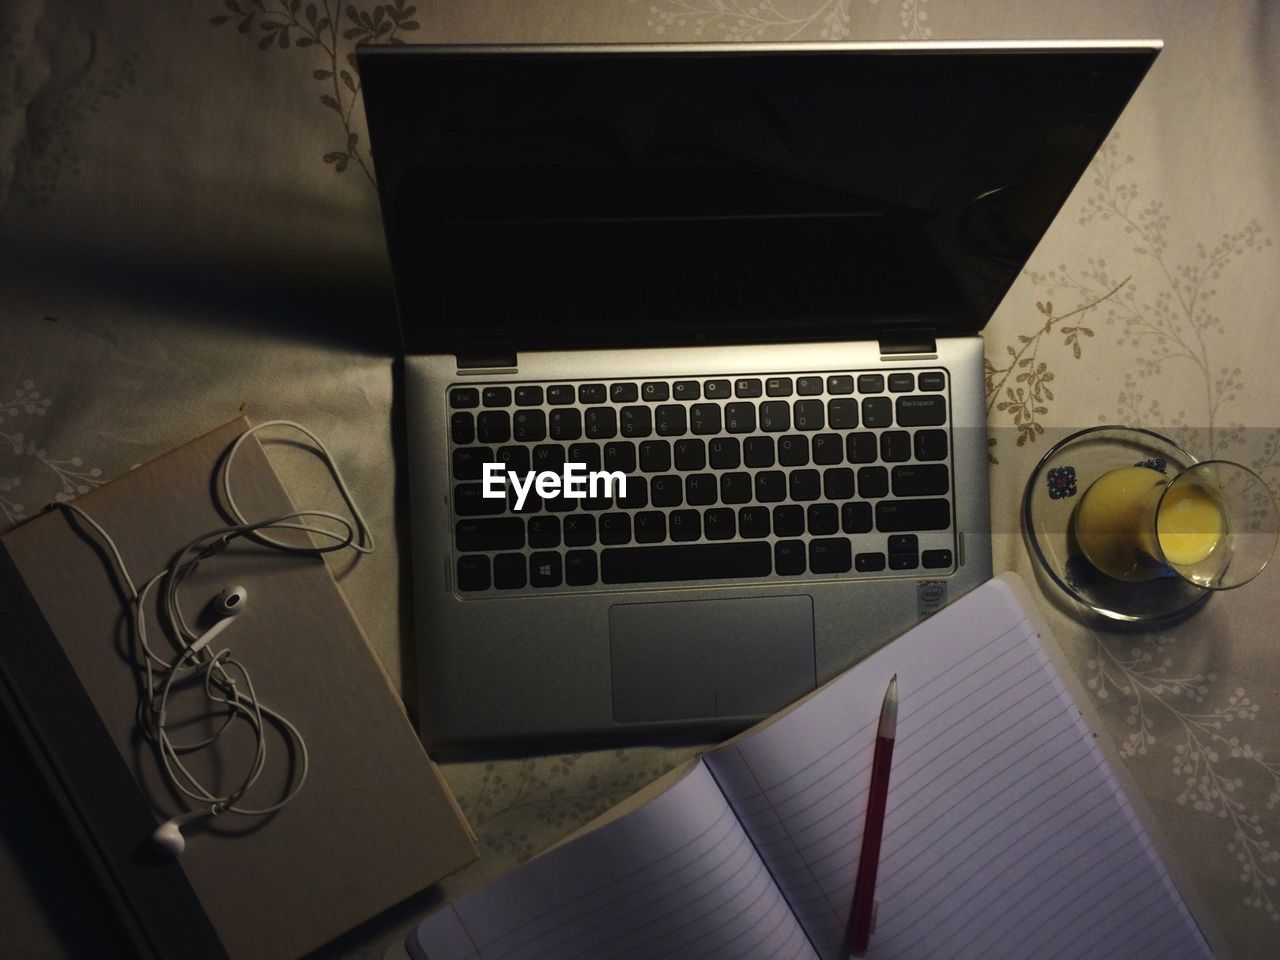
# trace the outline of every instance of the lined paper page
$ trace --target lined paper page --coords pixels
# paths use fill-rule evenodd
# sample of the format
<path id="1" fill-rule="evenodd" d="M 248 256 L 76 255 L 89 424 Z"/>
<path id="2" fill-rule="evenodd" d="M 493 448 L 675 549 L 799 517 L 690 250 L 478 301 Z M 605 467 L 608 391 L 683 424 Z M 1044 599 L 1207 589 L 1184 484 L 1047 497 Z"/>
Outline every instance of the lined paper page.
<path id="1" fill-rule="evenodd" d="M 650 802 L 523 865 L 488 886 L 433 914 L 411 934 L 407 946 L 411 955 L 428 960 L 654 960 L 697 956 L 709 960 L 818 960 L 815 953 L 703 763 L 699 762 L 687 776 Z"/>
<path id="2" fill-rule="evenodd" d="M 995 579 L 883 649 L 773 724 L 707 755 L 709 765 L 822 958 L 841 957 L 857 866 L 879 710 L 890 676 L 899 675 L 900 709 L 877 886 L 878 916 L 868 955 L 875 958 L 978 957 L 1198 958 L 1212 956 L 1008 585 Z"/>

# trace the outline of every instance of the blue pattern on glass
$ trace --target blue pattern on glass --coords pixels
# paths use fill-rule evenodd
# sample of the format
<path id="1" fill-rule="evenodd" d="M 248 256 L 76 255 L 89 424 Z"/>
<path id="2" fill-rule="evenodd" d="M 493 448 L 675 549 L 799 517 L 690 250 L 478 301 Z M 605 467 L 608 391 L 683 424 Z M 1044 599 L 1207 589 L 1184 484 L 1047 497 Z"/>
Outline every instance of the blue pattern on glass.
<path id="1" fill-rule="evenodd" d="M 1077 554 L 1068 558 L 1065 571 L 1068 583 L 1072 588 L 1079 590 L 1092 584 L 1096 580 L 1097 570 L 1085 556 Z"/>
<path id="2" fill-rule="evenodd" d="M 1048 492 L 1051 499 L 1061 499 L 1073 497 L 1077 491 L 1075 467 L 1069 466 L 1062 466 L 1049 469 L 1047 477 Z"/>
<path id="3" fill-rule="evenodd" d="M 1146 467 L 1157 471 L 1164 475 L 1167 471 L 1167 464 L 1164 458 L 1153 458 L 1141 460 L 1134 465 L 1140 467 Z"/>

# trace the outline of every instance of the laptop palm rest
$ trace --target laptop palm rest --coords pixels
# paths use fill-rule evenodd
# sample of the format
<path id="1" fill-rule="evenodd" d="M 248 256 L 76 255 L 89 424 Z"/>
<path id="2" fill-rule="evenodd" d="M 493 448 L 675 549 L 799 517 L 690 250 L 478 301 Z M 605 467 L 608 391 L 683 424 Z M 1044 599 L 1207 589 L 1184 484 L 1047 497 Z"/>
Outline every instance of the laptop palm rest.
<path id="1" fill-rule="evenodd" d="M 609 608 L 613 717 L 618 722 L 660 721 L 720 716 L 752 716 L 773 713 L 816 686 L 812 598 L 805 596 L 619 604 Z"/>

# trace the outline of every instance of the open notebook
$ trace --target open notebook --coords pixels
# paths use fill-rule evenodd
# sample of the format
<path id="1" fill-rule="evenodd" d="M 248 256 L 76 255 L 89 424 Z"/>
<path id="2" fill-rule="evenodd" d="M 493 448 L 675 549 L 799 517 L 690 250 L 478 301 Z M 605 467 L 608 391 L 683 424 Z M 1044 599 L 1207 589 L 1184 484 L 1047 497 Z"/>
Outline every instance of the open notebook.
<path id="1" fill-rule="evenodd" d="M 706 754 L 564 843 L 426 919 L 408 938 L 407 949 L 418 960 L 656 960 L 660 958 L 843 958 L 879 709 L 889 677 L 898 674 L 901 700 L 878 882 L 878 916 L 869 957 L 981 957 L 1200 958 L 1213 954 L 1040 638 L 1039 616 L 1016 577 L 992 580 L 782 713 Z"/>

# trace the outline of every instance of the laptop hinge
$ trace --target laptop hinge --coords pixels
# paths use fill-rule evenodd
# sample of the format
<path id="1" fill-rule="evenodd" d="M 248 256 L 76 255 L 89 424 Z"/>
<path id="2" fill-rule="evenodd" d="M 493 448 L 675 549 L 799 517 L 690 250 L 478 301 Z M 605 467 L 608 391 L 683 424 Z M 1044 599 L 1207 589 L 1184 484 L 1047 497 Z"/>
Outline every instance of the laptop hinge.
<path id="1" fill-rule="evenodd" d="M 881 356 L 888 356 L 906 354 L 935 354 L 937 350 L 935 330 L 929 327 L 897 329 L 890 332 L 882 333 L 878 339 Z"/>
<path id="2" fill-rule="evenodd" d="M 516 366 L 516 349 L 513 342 L 459 344 L 456 355 L 458 369 L 493 368 L 512 368 Z"/>

